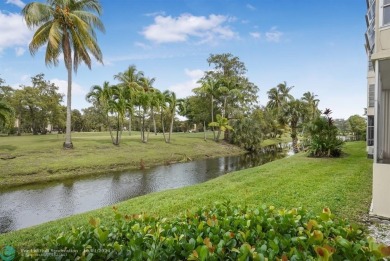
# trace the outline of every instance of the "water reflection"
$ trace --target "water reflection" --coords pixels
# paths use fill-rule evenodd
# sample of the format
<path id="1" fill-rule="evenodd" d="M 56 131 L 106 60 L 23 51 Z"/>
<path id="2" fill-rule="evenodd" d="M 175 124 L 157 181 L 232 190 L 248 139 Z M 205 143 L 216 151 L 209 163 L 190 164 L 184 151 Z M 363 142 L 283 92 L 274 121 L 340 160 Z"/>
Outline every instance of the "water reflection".
<path id="1" fill-rule="evenodd" d="M 74 181 L 68 181 L 60 183 L 27 186 L 0 192 L 0 233 L 6 232 L 23 228 L 79 213 L 109 205 L 135 197 L 153 192 L 182 187 L 207 181 L 230 172 L 260 165 L 285 156 L 287 151 L 281 146 L 270 146 L 255 154 L 248 154 L 239 156 L 208 159 L 157 167 L 143 170 L 137 170 L 100 176 Z"/>

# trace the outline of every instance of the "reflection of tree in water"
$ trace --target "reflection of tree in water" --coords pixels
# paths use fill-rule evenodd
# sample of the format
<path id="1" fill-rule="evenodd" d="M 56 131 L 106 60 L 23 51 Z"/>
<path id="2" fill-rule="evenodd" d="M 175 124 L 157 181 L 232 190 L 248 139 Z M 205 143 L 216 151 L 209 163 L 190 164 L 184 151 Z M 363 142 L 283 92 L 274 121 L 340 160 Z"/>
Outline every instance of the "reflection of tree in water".
<path id="1" fill-rule="evenodd" d="M 14 230 L 14 225 L 15 227 L 14 220 L 11 213 L 4 213 L 3 211 L 2 216 L 0 216 L 0 234 L 3 233 L 9 232 L 13 230 Z"/>
<path id="2" fill-rule="evenodd" d="M 256 153 L 248 153 L 241 156 L 237 165 L 237 169 L 244 169 L 252 167 L 259 166 L 272 161 L 286 157 L 287 152 L 289 148 L 288 147 L 287 145 L 283 145 L 279 144 L 280 145 L 274 145 L 266 146 Z"/>

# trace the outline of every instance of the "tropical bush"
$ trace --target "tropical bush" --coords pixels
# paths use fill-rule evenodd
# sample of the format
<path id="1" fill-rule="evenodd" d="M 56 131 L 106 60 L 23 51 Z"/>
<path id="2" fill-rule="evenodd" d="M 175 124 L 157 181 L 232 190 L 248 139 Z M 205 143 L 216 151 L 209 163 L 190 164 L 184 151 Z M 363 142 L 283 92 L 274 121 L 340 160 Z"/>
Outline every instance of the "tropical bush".
<path id="1" fill-rule="evenodd" d="M 261 130 L 260 123 L 254 119 L 250 118 L 243 118 L 235 121 L 233 125 L 233 131 L 231 137 L 231 143 L 239 146 L 243 148 L 248 151 L 256 151 L 261 149 L 262 134 Z"/>
<path id="2" fill-rule="evenodd" d="M 310 156 L 319 157 L 341 157 L 343 141 L 337 137 L 338 133 L 338 129 L 334 123 L 333 119 L 330 117 L 331 111 L 330 109 L 326 109 L 323 114 L 324 116 L 319 117 L 312 122 L 309 126 L 309 134 L 310 138 L 309 150 Z"/>
<path id="3" fill-rule="evenodd" d="M 23 251 L 24 259 L 57 260 L 379 260 L 390 254 L 390 247 L 375 243 L 373 239 L 367 237 L 362 230 L 344 220 L 336 220 L 327 207 L 317 216 L 300 208 L 287 210 L 264 206 L 252 208 L 231 206 L 227 203 L 200 209 L 194 212 L 188 212 L 177 218 L 171 219 L 152 217 L 145 214 L 128 216 L 121 213 L 114 207 L 115 223 L 103 226 L 98 218 L 91 218 L 88 226 L 75 228 L 57 235 L 49 235 L 44 239 L 44 243 L 35 250 Z"/>

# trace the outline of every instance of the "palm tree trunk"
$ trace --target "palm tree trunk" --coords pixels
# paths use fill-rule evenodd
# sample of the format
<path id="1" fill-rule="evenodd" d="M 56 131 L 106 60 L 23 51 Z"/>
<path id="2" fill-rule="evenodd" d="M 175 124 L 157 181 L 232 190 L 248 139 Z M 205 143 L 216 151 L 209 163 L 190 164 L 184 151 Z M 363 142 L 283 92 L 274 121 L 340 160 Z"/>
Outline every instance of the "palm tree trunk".
<path id="1" fill-rule="evenodd" d="M 204 137 L 204 141 L 206 141 L 207 140 L 206 135 L 206 124 L 204 120 L 203 125 Z"/>
<path id="2" fill-rule="evenodd" d="M 167 144 L 167 140 L 165 134 L 165 127 L 163 119 L 163 114 L 161 109 L 161 119 L 162 129 L 164 140 Z"/>
<path id="3" fill-rule="evenodd" d="M 291 135 L 292 139 L 292 144 L 294 153 L 298 153 L 299 152 L 298 143 L 297 132 L 295 127 L 292 127 L 292 128 L 291 132 L 292 131 Z"/>
<path id="4" fill-rule="evenodd" d="M 214 111 L 213 107 L 214 101 L 213 95 L 211 98 L 211 122 L 214 122 Z M 216 136 L 214 126 L 212 126 L 213 136 L 214 141 L 216 140 Z"/>
<path id="5" fill-rule="evenodd" d="M 113 144 L 115 144 L 114 137 L 112 133 L 111 124 L 110 126 L 109 116 L 107 112 L 107 116 L 106 118 L 107 124 L 109 131 L 111 139 Z"/>
<path id="6" fill-rule="evenodd" d="M 71 49 L 68 34 L 66 30 L 65 33 L 62 44 L 63 44 L 63 50 L 65 63 L 68 75 L 67 97 L 67 107 L 66 128 L 65 141 L 63 145 L 64 149 L 73 149 L 73 145 L 71 141 L 71 109 L 72 87 L 72 62 Z"/>
<path id="7" fill-rule="evenodd" d="M 71 141 L 71 95 L 72 81 L 72 77 L 71 64 L 67 69 L 68 73 L 67 100 L 67 109 L 66 126 L 65 143 L 64 141 L 63 147 L 66 149 L 73 149 L 73 145 Z"/>
<path id="8" fill-rule="evenodd" d="M 151 107 L 151 111 L 152 117 L 153 122 L 154 134 L 157 135 L 156 122 L 154 112 L 153 107 Z"/>
<path id="9" fill-rule="evenodd" d="M 172 135 L 173 130 L 174 116 L 175 116 L 173 112 L 172 115 L 170 127 L 169 135 L 168 139 L 168 143 L 170 143 L 171 133 Z"/>
<path id="10" fill-rule="evenodd" d="M 132 117 L 131 113 L 129 113 L 129 127 L 128 125 L 129 131 L 129 136 L 131 136 L 131 131 L 132 123 L 131 125 Z"/>
<path id="11" fill-rule="evenodd" d="M 119 126 L 120 128 L 119 123 L 119 114 L 118 112 L 117 119 L 117 129 L 116 138 L 115 145 L 119 145 Z"/>

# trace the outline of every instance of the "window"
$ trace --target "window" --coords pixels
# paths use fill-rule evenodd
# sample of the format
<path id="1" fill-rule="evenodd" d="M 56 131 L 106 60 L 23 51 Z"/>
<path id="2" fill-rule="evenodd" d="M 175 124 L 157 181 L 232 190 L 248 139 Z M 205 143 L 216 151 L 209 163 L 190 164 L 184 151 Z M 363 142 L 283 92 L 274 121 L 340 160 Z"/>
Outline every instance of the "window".
<path id="1" fill-rule="evenodd" d="M 367 133 L 367 145 L 369 146 L 373 146 L 374 144 L 374 116 L 368 116 Z"/>
<path id="2" fill-rule="evenodd" d="M 369 86 L 368 101 L 368 107 L 374 107 L 375 105 L 375 86 L 374 84 L 370 84 Z"/>
<path id="3" fill-rule="evenodd" d="M 390 0 L 383 0 L 383 25 L 390 25 Z"/>

